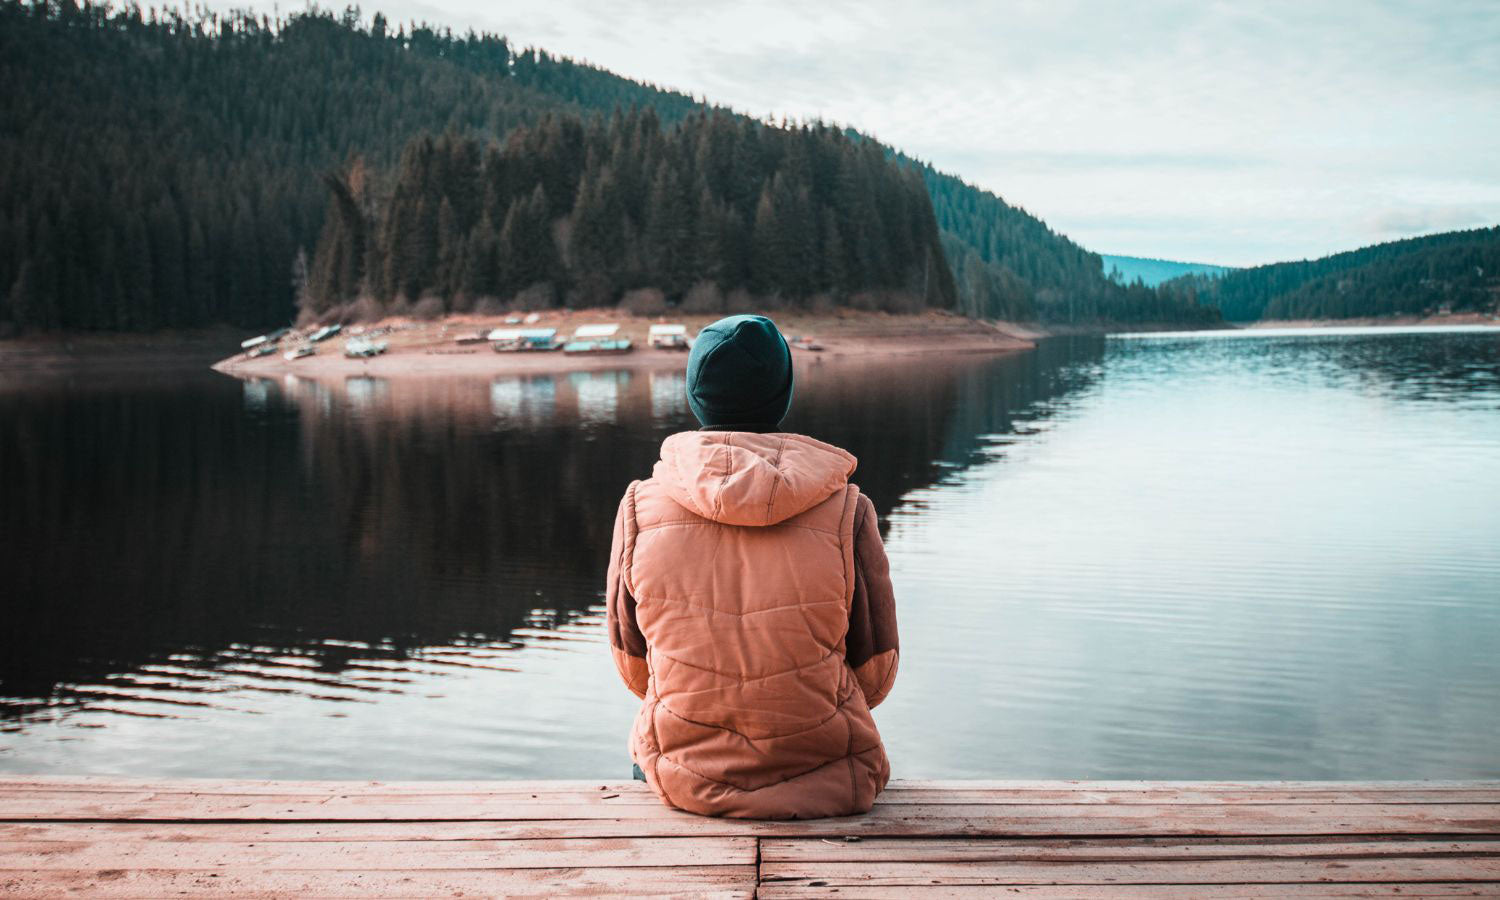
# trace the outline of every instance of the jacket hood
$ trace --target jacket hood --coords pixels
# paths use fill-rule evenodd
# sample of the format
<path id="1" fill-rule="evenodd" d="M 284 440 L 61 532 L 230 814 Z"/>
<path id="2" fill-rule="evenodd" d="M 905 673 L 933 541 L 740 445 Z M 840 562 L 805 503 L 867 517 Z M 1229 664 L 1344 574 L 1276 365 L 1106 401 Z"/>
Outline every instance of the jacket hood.
<path id="1" fill-rule="evenodd" d="M 845 487 L 856 466 L 856 458 L 844 450 L 802 435 L 783 433 L 713 432 L 683 432 L 666 438 L 653 472 L 654 480 L 665 486 L 674 501 L 690 511 L 718 523 L 740 526 L 769 526 L 804 512 Z"/>

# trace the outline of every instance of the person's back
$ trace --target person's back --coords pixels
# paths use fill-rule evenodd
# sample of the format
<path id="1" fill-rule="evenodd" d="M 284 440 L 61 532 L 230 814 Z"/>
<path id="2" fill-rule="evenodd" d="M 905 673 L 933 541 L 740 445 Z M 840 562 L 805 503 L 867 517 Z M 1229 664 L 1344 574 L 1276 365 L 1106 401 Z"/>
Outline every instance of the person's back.
<path id="1" fill-rule="evenodd" d="M 701 333 L 688 363 L 688 402 L 706 428 L 668 437 L 651 478 L 629 486 L 617 516 L 607 592 L 611 645 L 622 679 L 644 702 L 631 732 L 630 755 L 666 804 L 702 814 L 758 818 L 805 818 L 866 812 L 889 777 L 889 766 L 869 709 L 883 700 L 896 675 L 897 651 L 893 596 L 872 503 L 848 482 L 856 460 L 843 450 L 805 436 L 774 431 L 789 406 L 792 390 L 790 351 L 770 320 L 740 315 L 714 324 Z"/>

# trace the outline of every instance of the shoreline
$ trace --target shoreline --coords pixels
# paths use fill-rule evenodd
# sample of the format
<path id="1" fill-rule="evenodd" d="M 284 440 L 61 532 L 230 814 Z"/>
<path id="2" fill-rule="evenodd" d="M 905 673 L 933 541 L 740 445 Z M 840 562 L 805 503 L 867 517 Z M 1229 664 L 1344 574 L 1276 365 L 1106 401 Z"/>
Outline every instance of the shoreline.
<path id="1" fill-rule="evenodd" d="M 226 347 L 232 347 L 242 339 L 239 331 L 225 327 L 209 329 L 148 333 L 44 333 L 0 340 L 0 374 L 20 376 L 46 376 L 126 369 L 145 372 L 178 370 L 209 365 L 222 356 Z"/>
<path id="2" fill-rule="evenodd" d="M 1457 313 L 1455 314 L 1419 316 L 1415 315 L 1380 317 L 1361 317 L 1342 319 L 1292 319 L 1260 320 L 1242 324 L 1236 323 L 1232 327 L 1242 330 L 1306 328 L 1403 327 L 1469 326 L 1476 325 L 1500 328 L 1500 316 L 1483 313 Z"/>
<path id="3" fill-rule="evenodd" d="M 504 316 L 452 316 L 426 322 L 394 317 L 365 325 L 365 331 L 380 330 L 390 349 L 374 358 L 348 358 L 343 355 L 344 334 L 318 345 L 316 355 L 286 361 L 280 352 L 252 359 L 240 352 L 212 364 L 216 372 L 242 378 L 294 375 L 314 378 L 483 376 L 531 373 L 680 367 L 686 363 L 687 351 L 650 348 L 646 341 L 649 325 L 661 322 L 683 322 L 691 335 L 720 316 L 698 315 L 635 317 L 616 310 L 552 311 L 539 314 L 539 320 L 528 324 L 507 323 Z M 907 315 L 842 311 L 830 314 L 787 314 L 776 318 L 786 336 L 814 338 L 824 349 L 817 351 L 793 347 L 794 358 L 801 364 L 844 359 L 910 357 L 937 354 L 999 354 L 1033 349 L 1044 333 L 938 313 Z M 565 354 L 561 351 L 496 353 L 487 341 L 462 345 L 454 343 L 459 335 L 508 327 L 556 328 L 561 336 L 586 323 L 619 324 L 621 336 L 630 339 L 634 349 L 624 354 Z"/>
<path id="4" fill-rule="evenodd" d="M 382 337 L 392 344 L 390 352 L 372 359 L 346 359 L 342 354 L 344 334 L 320 345 L 318 355 L 289 362 L 278 353 L 250 361 L 241 353 L 224 356 L 249 334 L 229 327 L 150 333 L 46 333 L 0 339 L 0 376 L 45 378 L 126 370 L 141 373 L 207 368 L 236 378 L 293 375 L 336 377 L 367 375 L 410 377 L 665 368 L 684 364 L 686 352 L 655 350 L 644 345 L 647 326 L 658 321 L 685 322 L 693 332 L 719 317 L 715 315 L 637 317 L 613 309 L 545 312 L 535 327 L 556 327 L 565 334 L 582 322 L 617 322 L 636 347 L 628 354 L 569 356 L 556 352 L 497 354 L 485 343 L 463 346 L 452 343 L 456 334 L 508 326 L 504 316 L 455 315 L 427 322 L 396 318 L 363 325 L 398 329 Z M 938 354 L 1000 354 L 1035 348 L 1037 341 L 1053 337 L 1179 331 L 1181 326 L 1145 325 L 1087 328 L 973 320 L 940 311 L 908 315 L 843 310 L 824 314 L 785 313 L 774 316 L 786 334 L 812 336 L 826 348 L 821 352 L 793 349 L 799 361 L 928 357 Z M 1269 320 L 1184 330 L 1211 332 L 1334 328 L 1478 326 L 1500 328 L 1500 317 L 1480 312 L 1448 315 Z"/>

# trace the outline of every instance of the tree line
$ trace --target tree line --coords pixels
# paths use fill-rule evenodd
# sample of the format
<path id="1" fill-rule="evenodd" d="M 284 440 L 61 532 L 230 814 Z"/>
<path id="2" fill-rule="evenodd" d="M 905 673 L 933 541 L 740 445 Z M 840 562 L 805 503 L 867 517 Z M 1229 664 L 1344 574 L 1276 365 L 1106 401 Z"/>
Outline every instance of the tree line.
<path id="1" fill-rule="evenodd" d="M 536 263 L 560 299 L 620 297 L 648 283 L 675 298 L 702 281 L 793 299 L 874 289 L 916 291 L 915 268 L 922 266 L 920 297 L 977 316 L 1073 322 L 1212 319 L 1214 311 L 1168 295 L 1108 284 L 1094 255 L 998 198 L 850 131 L 840 144 L 829 126 L 778 127 L 491 35 L 449 31 L 315 9 L 282 17 L 112 7 L 68 0 L 0 0 L 0 293 L 0 322 L 33 329 L 144 330 L 222 323 L 255 327 L 288 321 L 313 287 L 347 296 L 348 270 L 367 276 L 368 253 L 382 254 L 372 290 L 387 297 L 498 297 L 538 273 L 500 266 L 506 219 L 512 234 L 553 232 Z M 433 147 L 470 142 L 485 173 L 492 144 L 505 164 L 504 190 L 451 200 L 448 225 L 403 182 L 407 154 L 418 154 L 425 134 Z M 937 248 L 898 231 L 927 228 L 901 177 L 874 165 L 876 151 L 921 175 L 937 225 Z M 351 213 L 352 202 L 371 226 L 358 260 L 323 248 L 325 223 Z M 544 196 L 517 207 L 509 179 L 527 177 L 513 155 L 527 147 L 541 155 L 533 166 L 554 181 L 566 170 L 578 183 L 539 180 Z M 725 177 L 696 158 L 702 142 L 741 148 L 743 172 Z M 640 133 L 649 109 L 658 135 L 615 160 L 615 123 L 631 119 Z M 389 253 L 389 231 L 406 231 L 419 213 L 440 228 L 417 249 Z M 860 201 L 878 212 L 865 224 L 851 219 L 850 179 L 868 179 L 876 193 Z M 780 159 L 801 154 L 836 168 L 781 172 Z M 705 229 L 718 232 L 721 251 L 705 255 Z M 591 254 L 603 268 L 592 273 L 580 262 Z M 494 253 L 495 266 L 471 262 Z"/>
<path id="2" fill-rule="evenodd" d="M 600 119 L 555 114 L 511 131 L 503 145 L 453 133 L 415 138 L 405 150 L 387 197 L 372 198 L 363 167 L 326 179 L 334 202 L 312 261 L 302 308 L 316 317 L 366 296 L 398 309 L 425 302 L 430 312 L 496 308 L 520 295 L 525 306 L 611 306 L 630 294 L 717 312 L 734 293 L 757 304 L 822 302 L 903 311 L 954 306 L 955 290 L 920 173 L 888 160 L 879 147 L 827 126 L 774 127 L 719 111 L 699 111 L 667 130 L 649 107 Z"/>
<path id="3" fill-rule="evenodd" d="M 1118 283 L 1103 276 L 1102 258 L 1048 227 L 1045 222 L 993 194 L 914 160 L 923 172 L 955 274 L 963 313 L 984 318 L 1031 320 L 1066 325 L 1153 323 L 1212 324 L 1221 319 L 1216 309 L 1201 305 L 1188 293 L 1160 293 L 1140 283 Z"/>
<path id="4" fill-rule="evenodd" d="M 1291 261 L 1228 271 L 1223 276 L 1187 275 L 1164 283 L 1160 290 L 1218 306 L 1227 320 L 1377 317 L 1471 311 L 1500 312 L 1500 226 L 1496 226 L 1393 241 L 1311 260 Z"/>

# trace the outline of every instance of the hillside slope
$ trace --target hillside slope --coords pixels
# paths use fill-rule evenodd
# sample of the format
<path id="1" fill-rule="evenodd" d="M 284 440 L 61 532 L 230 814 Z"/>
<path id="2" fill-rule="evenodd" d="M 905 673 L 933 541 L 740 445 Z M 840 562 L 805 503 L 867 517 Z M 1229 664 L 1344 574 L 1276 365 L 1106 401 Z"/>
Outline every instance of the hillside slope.
<path id="1" fill-rule="evenodd" d="M 363 170 L 369 212 L 390 195 L 403 148 L 422 136 L 449 133 L 497 142 L 550 116 L 609 117 L 622 109 L 650 107 L 666 131 L 710 110 L 691 98 L 533 50 L 518 51 L 501 37 L 390 28 L 381 15 L 365 26 L 354 13 L 307 12 L 276 20 L 248 15 L 188 15 L 28 2 L 2 2 L 0 11 L 0 249 L 0 320 L 38 329 L 145 330 L 223 322 L 250 327 L 288 320 L 330 207 L 326 175 Z M 990 193 L 921 166 L 959 308 L 971 315 L 1068 321 L 1212 321 L 1218 313 L 1171 295 L 1132 291 L 1104 280 L 1098 258 Z M 682 177 L 679 198 L 697 205 L 697 185 Z"/>
<path id="2" fill-rule="evenodd" d="M 1444 233 L 1378 244 L 1313 260 L 1284 262 L 1231 271 L 1221 277 L 1187 276 L 1164 283 L 1162 291 L 1218 306 L 1226 320 L 1346 318 L 1467 311 L 1500 311 L 1500 226 Z"/>

